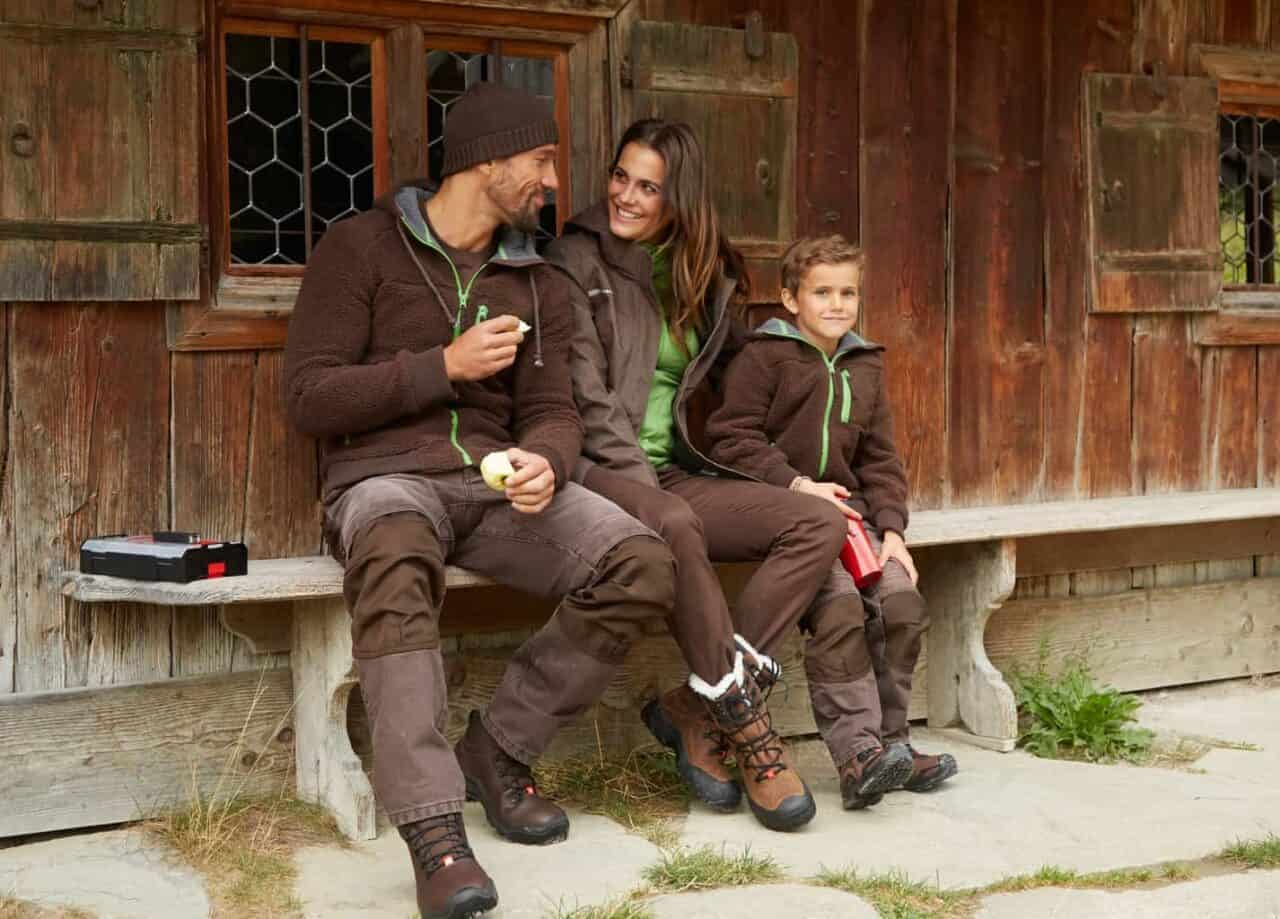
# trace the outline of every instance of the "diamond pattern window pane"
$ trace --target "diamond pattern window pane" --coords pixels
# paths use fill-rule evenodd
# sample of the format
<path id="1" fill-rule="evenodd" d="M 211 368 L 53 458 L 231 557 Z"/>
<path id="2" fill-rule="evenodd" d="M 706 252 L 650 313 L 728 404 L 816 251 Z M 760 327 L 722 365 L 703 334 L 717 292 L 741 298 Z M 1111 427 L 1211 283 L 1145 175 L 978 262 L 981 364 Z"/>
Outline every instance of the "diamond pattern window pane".
<path id="1" fill-rule="evenodd" d="M 333 222 L 371 206 L 373 197 L 373 158 L 371 54 L 367 44 L 331 41 L 308 41 L 308 79 L 302 80 L 300 39 L 286 37 L 228 34 L 226 44 L 228 172 L 231 257 L 232 264 L 263 265 L 302 265 L 306 259 L 304 184 L 309 171 L 312 197 L 312 240 L 320 237 Z M 310 167 L 303 160 L 301 93 L 305 84 L 309 95 Z"/>
<path id="2" fill-rule="evenodd" d="M 1276 227 L 1280 219 L 1280 201 L 1276 194 L 1277 165 L 1280 160 L 1280 120 L 1258 115 L 1224 114 L 1219 117 L 1220 146 L 1219 195 L 1220 234 L 1224 265 L 1224 283 L 1232 285 L 1275 284 L 1277 252 Z"/>
<path id="3" fill-rule="evenodd" d="M 450 108 L 466 90 L 477 83 L 497 80 L 497 56 L 488 53 L 430 50 L 427 54 L 428 94 L 428 159 L 429 177 L 438 181 L 441 175 L 444 157 L 443 132 Z M 553 60 L 545 58 L 529 58 L 504 55 L 501 59 L 501 83 L 524 89 L 555 106 L 555 76 Z M 549 200 L 540 214 L 541 227 L 537 235 L 540 246 L 554 238 L 556 230 L 556 209 L 554 200 Z"/>

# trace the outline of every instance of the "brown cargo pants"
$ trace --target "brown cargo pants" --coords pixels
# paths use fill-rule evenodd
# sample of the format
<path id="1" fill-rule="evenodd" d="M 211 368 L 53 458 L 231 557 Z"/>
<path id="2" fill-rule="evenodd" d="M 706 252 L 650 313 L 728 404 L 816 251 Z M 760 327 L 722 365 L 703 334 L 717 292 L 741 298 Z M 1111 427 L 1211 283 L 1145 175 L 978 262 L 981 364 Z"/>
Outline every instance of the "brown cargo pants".
<path id="1" fill-rule="evenodd" d="M 372 731 L 375 794 L 394 825 L 462 809 L 465 783 L 444 733 L 447 716 L 446 682 L 437 626 L 445 592 L 446 563 L 462 566 L 529 593 L 563 599 L 551 620 L 516 651 L 482 719 L 486 729 L 508 755 L 529 764 L 544 752 L 555 733 L 597 700 L 647 620 L 667 616 L 674 598 L 674 567 L 670 551 L 653 533 L 616 505 L 572 483 L 562 487 L 545 511 L 533 516 L 515 512 L 502 494 L 488 488 L 474 468 L 437 476 L 400 474 L 372 477 L 325 498 L 326 537 L 335 556 L 345 565 L 344 594 L 352 619 L 353 650 Z"/>
<path id="2" fill-rule="evenodd" d="M 877 585 L 863 597 L 839 561 L 833 566 L 801 627 L 806 631 L 805 663 L 815 721 L 835 763 L 839 766 L 869 747 L 909 740 L 907 717 L 914 671 L 928 619 L 924 602 L 903 565 L 891 559 Z M 882 542 L 870 526 L 867 531 L 874 550 L 879 553 Z M 868 617 L 867 607 L 877 611 Z"/>
<path id="3" fill-rule="evenodd" d="M 807 609 L 843 540 L 844 525 L 837 511 L 807 496 L 750 481 L 691 474 L 674 466 L 659 471 L 660 490 L 599 466 L 586 474 L 583 484 L 619 505 L 655 531 L 669 544 L 676 563 L 675 605 L 668 625 L 692 672 L 713 686 L 734 667 L 734 628 L 757 649 L 770 655 Z M 712 562 L 761 562 L 730 611 Z"/>

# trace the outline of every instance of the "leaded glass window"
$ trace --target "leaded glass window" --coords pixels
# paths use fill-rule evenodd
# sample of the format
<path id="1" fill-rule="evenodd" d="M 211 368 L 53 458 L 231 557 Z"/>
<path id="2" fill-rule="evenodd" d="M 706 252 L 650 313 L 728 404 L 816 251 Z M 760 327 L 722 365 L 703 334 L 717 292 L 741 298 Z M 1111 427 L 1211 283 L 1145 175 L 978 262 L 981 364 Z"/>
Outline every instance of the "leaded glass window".
<path id="1" fill-rule="evenodd" d="M 373 47 L 367 42 L 308 36 L 300 28 L 297 35 L 227 33 L 225 46 L 228 234 L 230 264 L 242 266 L 303 266 L 314 242 L 336 221 L 370 207 L 374 198 L 376 157 Z"/>
<path id="2" fill-rule="evenodd" d="M 1276 195 L 1277 164 L 1280 160 L 1280 119 L 1257 113 L 1224 112 L 1219 118 L 1219 215 L 1225 284 L 1237 286 L 1273 285 L 1277 283 L 1276 270 L 1277 249 L 1276 228 L 1280 218 L 1280 200 Z"/>

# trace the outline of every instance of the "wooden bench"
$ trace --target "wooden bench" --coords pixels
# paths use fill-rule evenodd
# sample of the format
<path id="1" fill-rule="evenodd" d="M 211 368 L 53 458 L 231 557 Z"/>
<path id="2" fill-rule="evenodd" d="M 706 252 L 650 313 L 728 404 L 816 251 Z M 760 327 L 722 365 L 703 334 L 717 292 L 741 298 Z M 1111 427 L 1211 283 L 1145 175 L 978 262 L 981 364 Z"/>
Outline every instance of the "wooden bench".
<path id="1" fill-rule="evenodd" d="M 986 654 L 984 634 L 989 617 L 1013 593 L 1016 577 L 1168 561 L 1193 561 L 1216 557 L 1206 535 L 1215 525 L 1253 523 L 1244 536 L 1250 549 L 1231 548 L 1237 554 L 1280 552 L 1280 489 L 1250 489 L 916 512 L 910 526 L 909 543 L 917 557 L 932 616 L 928 640 L 928 722 L 931 728 L 953 729 L 956 737 L 996 750 L 1013 750 L 1017 734 L 1014 694 Z M 222 624 L 258 652 L 289 651 L 294 689 L 294 730 L 298 795 L 329 808 L 345 835 L 362 840 L 375 835 L 375 806 L 372 789 L 348 735 L 347 700 L 357 680 L 351 656 L 349 620 L 341 594 L 342 569 L 327 556 L 251 561 L 247 576 L 180 585 L 69 573 L 62 592 L 81 602 L 121 602 L 194 607 L 219 606 Z M 451 591 L 493 584 L 487 579 L 451 566 L 447 583 Z M 740 580 L 744 566 L 723 566 L 722 575 L 736 569 Z"/>

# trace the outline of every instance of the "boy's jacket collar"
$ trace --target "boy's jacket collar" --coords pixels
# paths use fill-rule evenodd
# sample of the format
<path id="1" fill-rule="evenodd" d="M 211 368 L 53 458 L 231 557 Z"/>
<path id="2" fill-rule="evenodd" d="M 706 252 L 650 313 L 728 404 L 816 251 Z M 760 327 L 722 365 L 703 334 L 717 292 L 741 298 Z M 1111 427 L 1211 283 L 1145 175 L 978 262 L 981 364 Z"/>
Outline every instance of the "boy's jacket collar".
<path id="1" fill-rule="evenodd" d="M 775 317 L 764 322 L 755 329 L 753 335 L 757 337 L 777 337 L 798 340 L 816 348 L 793 324 Z M 849 352 L 862 350 L 866 351 L 885 350 L 883 346 L 865 339 L 850 330 L 841 339 L 834 354 L 833 359 Z"/>

